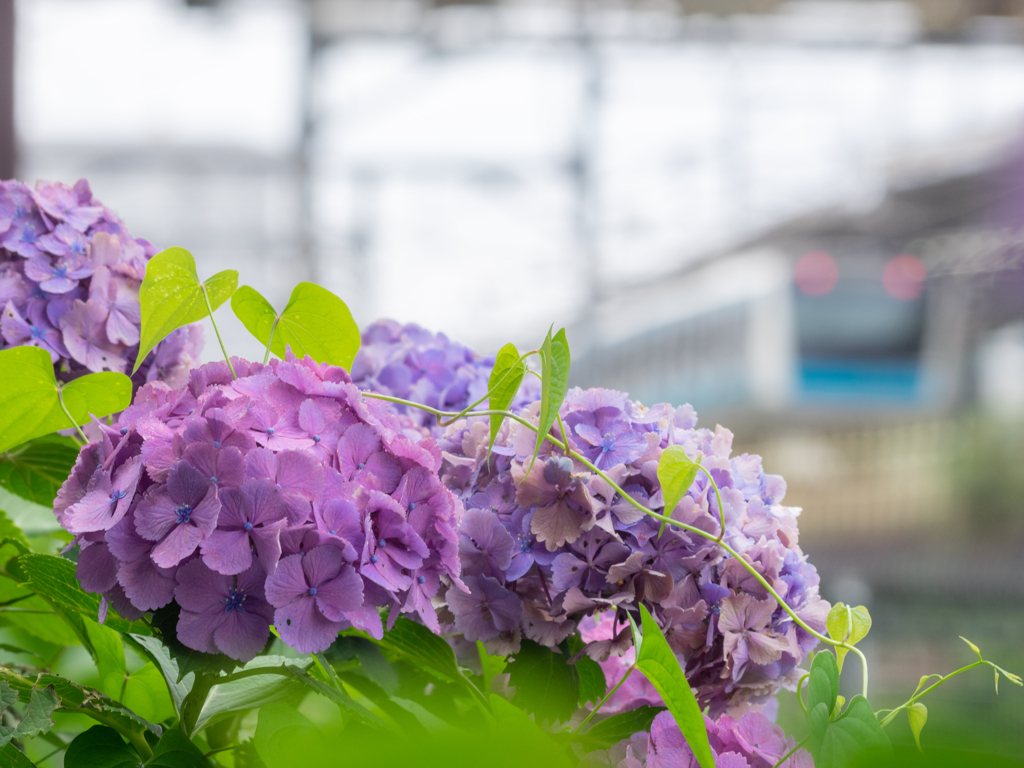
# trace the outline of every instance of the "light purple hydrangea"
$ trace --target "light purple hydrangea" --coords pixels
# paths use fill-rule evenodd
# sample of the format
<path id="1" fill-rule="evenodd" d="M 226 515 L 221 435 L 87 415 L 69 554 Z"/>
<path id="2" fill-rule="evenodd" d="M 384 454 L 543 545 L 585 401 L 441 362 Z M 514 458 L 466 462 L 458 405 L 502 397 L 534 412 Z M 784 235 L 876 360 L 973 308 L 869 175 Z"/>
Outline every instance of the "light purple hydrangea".
<path id="1" fill-rule="evenodd" d="M 484 396 L 488 390 L 488 379 L 494 364 L 494 356 L 481 355 L 440 333 L 435 334 L 415 324 L 402 325 L 392 320 L 382 319 L 368 326 L 362 333 L 362 345 L 352 367 L 352 378 L 359 388 L 401 398 L 442 410 L 460 411 Z M 437 425 L 435 417 L 425 412 L 395 404 L 394 409 L 416 427 L 429 429 L 436 438 L 445 431 Z M 527 377 L 523 382 L 520 393 L 513 405 L 519 407 L 540 397 L 537 378 Z"/>
<path id="2" fill-rule="evenodd" d="M 780 727 L 772 723 L 763 713 L 748 712 L 737 718 L 725 714 L 714 720 L 705 715 L 705 723 L 716 767 L 721 768 L 773 768 L 795 745 L 795 740 L 786 736 Z M 590 759 L 589 764 L 602 764 L 623 768 L 699 768 L 699 764 L 670 712 L 664 711 L 656 716 L 649 733 L 640 733 L 608 750 L 608 760 Z M 813 761 L 809 753 L 800 749 L 781 764 L 781 768 L 813 768 Z"/>
<path id="3" fill-rule="evenodd" d="M 715 717 L 738 706 L 763 702 L 781 688 L 796 686 L 799 664 L 818 641 L 797 625 L 739 562 L 706 538 L 671 527 L 659 536 L 659 523 L 622 498 L 605 480 L 548 444 L 530 468 L 536 433 L 510 420 L 502 427 L 488 463 L 488 423 L 480 416 L 455 422 L 438 441 L 443 451 L 442 481 L 462 498 L 466 511 L 458 542 L 468 594 L 449 590 L 449 622 L 468 639 L 485 641 L 495 652 L 515 652 L 523 637 L 551 647 L 581 628 L 590 655 L 604 665 L 611 684 L 622 676 L 632 644 L 626 614 L 644 603 L 663 629 L 702 705 Z M 766 474 L 757 455 L 731 456 L 732 435 L 726 428 L 697 429 L 694 409 L 661 404 L 648 409 L 615 391 L 572 389 L 560 411 L 571 447 L 594 463 L 643 506 L 660 513 L 664 506 L 656 469 L 660 455 L 668 445 L 679 445 L 710 470 L 721 493 L 726 522 L 725 541 L 744 556 L 810 627 L 823 632 L 829 606 L 818 595 L 818 575 L 798 546 L 797 509 L 781 505 L 786 487 L 782 477 Z M 715 491 L 702 472 L 672 514 L 675 519 L 716 535 L 720 526 Z M 622 689 L 609 706 L 612 712 L 659 701 L 639 678 Z M 539 402 L 521 410 L 522 417 L 536 422 Z"/>
<path id="4" fill-rule="evenodd" d="M 342 629 L 355 626 L 380 639 L 384 629 L 379 609 L 387 606 L 391 623 L 404 611 L 437 632 L 441 629 L 431 600 L 442 587 L 461 589 L 458 534 L 463 505 L 439 482 L 440 450 L 430 437 L 406 437 L 384 402 L 364 398 L 343 369 L 290 357 L 264 365 L 234 359 L 235 381 L 225 363 L 211 363 L 191 371 L 187 385 L 176 390 L 161 382 L 146 384 L 114 425 L 100 424 L 101 438 L 86 446 L 55 500 L 55 515 L 81 547 L 76 571 L 84 590 L 102 594 L 101 620 L 111 604 L 126 619 L 178 602 L 178 639 L 188 647 L 245 661 L 264 648 L 272 622 L 285 642 L 304 654 L 326 649 Z"/>
<path id="5" fill-rule="evenodd" d="M 107 370 L 131 374 L 138 350 L 141 320 L 138 293 L 148 260 L 156 251 L 146 240 L 133 238 L 119 218 L 95 199 L 85 179 L 72 186 L 40 182 L 34 190 L 14 180 L 0 183 L 0 348 L 34 345 L 50 353 L 58 380 L 68 381 L 87 373 Z M 132 379 L 136 387 L 157 379 L 181 387 L 198 358 L 203 341 L 201 326 L 195 325 L 176 330 L 151 353 Z"/>

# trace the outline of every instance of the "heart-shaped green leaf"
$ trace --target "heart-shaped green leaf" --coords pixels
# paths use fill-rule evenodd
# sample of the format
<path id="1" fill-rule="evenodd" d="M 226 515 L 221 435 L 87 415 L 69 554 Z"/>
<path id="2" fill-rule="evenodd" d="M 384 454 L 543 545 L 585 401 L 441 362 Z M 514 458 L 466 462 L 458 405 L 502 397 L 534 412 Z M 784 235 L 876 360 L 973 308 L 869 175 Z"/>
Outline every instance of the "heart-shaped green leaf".
<path id="1" fill-rule="evenodd" d="M 910 725 L 915 741 L 919 750 L 921 749 L 920 736 L 922 730 L 927 721 L 928 715 L 928 711 L 925 705 L 919 701 L 911 704 L 907 711 Z"/>
<path id="2" fill-rule="evenodd" d="M 267 300 L 250 286 L 242 286 L 232 298 L 232 310 L 247 329 L 276 355 L 282 359 L 288 346 L 297 357 L 309 356 L 315 361 L 338 366 L 350 370 L 361 343 L 360 332 L 346 304 L 331 292 L 313 283 L 303 282 L 295 287 L 284 310 L 279 315 Z"/>
<path id="3" fill-rule="evenodd" d="M 664 635 L 645 606 L 640 606 L 642 633 L 638 631 L 634 619 L 629 615 L 636 649 L 636 667 L 645 675 L 661 696 L 687 741 L 701 768 L 715 768 L 715 763 L 709 742 L 703 714 L 681 667 Z"/>
<path id="4" fill-rule="evenodd" d="M 682 446 L 674 445 L 665 449 L 660 457 L 657 469 L 657 476 L 662 489 L 664 501 L 664 515 L 670 516 L 685 494 L 695 481 L 699 469 L 700 459 L 695 462 L 687 456 Z"/>
<path id="5" fill-rule="evenodd" d="M 826 624 L 830 637 L 835 640 L 844 641 L 851 645 L 855 645 L 867 635 L 870 630 L 872 622 L 868 609 L 863 606 L 851 607 L 839 602 L 834 605 L 828 615 Z M 841 671 L 844 658 L 848 651 L 842 648 L 835 647 L 839 670 Z"/>
<path id="6" fill-rule="evenodd" d="M 122 410 L 130 404 L 132 392 L 131 380 L 122 373 L 106 372 L 89 374 L 66 384 L 58 384 L 54 375 L 53 366 L 48 353 L 36 347 L 18 347 L 0 351 L 0 453 L 31 439 L 87 423 L 93 416 L 100 417 Z"/>
<path id="7" fill-rule="evenodd" d="M 535 460 L 548 434 L 555 422 L 567 391 L 570 365 L 570 354 L 564 328 L 552 337 L 550 328 L 540 351 L 542 372 L 541 395 L 541 403 L 539 414 L 537 441 L 533 458 Z"/>
<path id="8" fill-rule="evenodd" d="M 832 654 L 826 651 L 821 651 L 815 655 L 811 667 L 808 688 L 808 711 L 814 710 L 818 704 L 824 704 L 828 713 L 832 713 L 838 695 L 839 685 L 839 671 L 836 659 Z"/>
<path id="9" fill-rule="evenodd" d="M 489 378 L 488 388 L 489 394 L 489 410 L 506 410 L 512 402 L 526 373 L 526 366 L 514 344 L 510 343 L 502 347 L 496 355 L 495 363 Z M 504 419 L 501 415 L 495 414 L 490 416 L 490 436 L 488 450 L 488 457 Z"/>
<path id="10" fill-rule="evenodd" d="M 68 747 L 64 757 L 64 768 L 123 768 L 140 765 L 139 755 L 133 748 L 126 744 L 115 729 L 101 725 L 96 725 L 78 735 Z"/>
<path id="11" fill-rule="evenodd" d="M 200 281 L 193 256 L 183 248 L 173 247 L 156 254 L 147 264 L 145 277 L 139 289 L 141 317 L 140 347 L 133 372 L 137 370 L 152 349 L 176 329 L 203 319 L 208 316 L 232 296 L 237 286 L 238 274 L 236 270 L 225 270 L 204 281 Z"/>

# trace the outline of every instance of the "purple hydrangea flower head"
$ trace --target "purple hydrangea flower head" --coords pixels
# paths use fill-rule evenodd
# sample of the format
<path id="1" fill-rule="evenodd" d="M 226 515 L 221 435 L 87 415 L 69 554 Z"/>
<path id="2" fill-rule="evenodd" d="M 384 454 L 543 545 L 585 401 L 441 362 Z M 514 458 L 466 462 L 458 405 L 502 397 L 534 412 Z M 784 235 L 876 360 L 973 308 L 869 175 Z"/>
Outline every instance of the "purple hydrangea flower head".
<path id="1" fill-rule="evenodd" d="M 488 389 L 488 379 L 494 364 L 494 356 L 483 356 L 439 333 L 434 334 L 415 324 L 402 325 L 392 320 L 379 320 L 363 330 L 361 347 L 352 368 L 352 378 L 359 388 L 374 391 L 445 410 L 460 411 L 484 396 Z M 409 419 L 411 428 L 431 429 L 438 438 L 444 431 L 430 414 L 398 405 L 395 410 Z M 539 385 L 534 377 L 526 377 L 514 405 L 523 405 L 539 398 Z"/>
<path id="2" fill-rule="evenodd" d="M 489 460 L 485 418 L 465 418 L 450 425 L 439 439 L 443 460 L 440 479 L 461 498 L 466 509 L 460 537 L 464 582 L 470 593 L 450 588 L 446 597 L 456 630 L 499 648 L 517 648 L 519 635 L 551 647 L 580 628 L 589 654 L 601 663 L 612 686 L 631 664 L 627 615 L 644 604 L 660 624 L 702 702 L 714 717 L 762 702 L 784 687 L 794 687 L 801 673 L 798 666 L 816 645 L 814 637 L 798 627 L 743 565 L 706 537 L 671 527 L 665 529 L 631 502 L 660 513 L 665 506 L 657 475 L 658 459 L 669 445 L 679 446 L 709 469 L 720 492 L 726 520 L 725 538 L 813 629 L 822 632 L 829 605 L 818 596 L 818 575 L 798 546 L 797 509 L 782 506 L 785 482 L 764 472 L 759 456 L 731 456 L 732 433 L 721 427 L 713 431 L 698 428 L 693 408 L 658 405 L 647 409 L 618 391 L 571 389 L 560 412 L 571 447 L 605 472 L 625 495 L 584 465 L 547 444 L 534 462 L 535 432 L 514 421 L 501 427 Z M 713 536 L 719 532 L 718 498 L 702 472 L 670 515 Z M 609 701 L 610 712 L 661 701 L 643 679 L 631 680 Z M 520 417 L 536 421 L 539 402 L 520 408 Z M 498 623 L 514 614 L 520 618 L 516 626 Z M 494 534 L 495 525 L 507 532 L 512 542 Z"/>
<path id="3" fill-rule="evenodd" d="M 795 745 L 795 740 L 786 737 L 781 728 L 773 723 L 762 712 L 748 711 L 737 719 L 725 714 L 715 720 L 705 715 L 705 723 L 715 764 L 720 768 L 773 768 Z M 607 764 L 619 768 L 699 768 L 699 764 L 685 738 L 669 712 L 665 711 L 656 716 L 649 733 L 639 733 L 609 750 Z M 781 768 L 813 768 L 813 761 L 809 753 L 801 749 L 781 763 Z"/>
<path id="4" fill-rule="evenodd" d="M 84 180 L 71 187 L 58 183 L 39 183 L 35 191 L 16 181 L 0 181 L 0 307 L 0 348 L 32 345 L 49 351 L 59 380 L 68 381 L 90 372 L 109 370 L 131 374 L 138 350 L 141 320 L 138 294 L 147 261 L 156 251 L 147 241 L 133 238 L 116 215 L 93 198 L 89 185 Z M 149 381 L 160 380 L 176 387 L 186 382 L 188 370 L 197 363 L 203 339 L 200 325 L 176 330 L 151 353 L 132 377 L 136 388 Z"/>
<path id="5" fill-rule="evenodd" d="M 191 371 L 187 384 L 175 390 L 159 380 L 145 385 L 115 423 L 98 427 L 99 438 L 85 447 L 55 502 L 55 515 L 81 547 L 78 575 L 83 588 L 103 595 L 103 605 L 134 616 L 179 602 L 178 639 L 193 649 L 247 660 L 265 646 L 268 625 L 274 623 L 285 642 L 304 653 L 325 650 L 343 628 L 356 627 L 381 638 L 384 627 L 379 609 L 388 608 L 391 622 L 404 612 L 435 630 L 441 629 L 432 601 L 439 592 L 464 589 L 458 555 L 462 504 L 440 481 L 441 452 L 433 439 L 420 433 L 406 435 L 386 404 L 366 398 L 343 370 L 290 356 L 265 365 L 234 359 L 235 380 L 224 363 L 209 363 Z M 305 437 L 274 443 L 266 425 L 302 423 Z M 325 422 L 309 421 L 311 407 Z"/>

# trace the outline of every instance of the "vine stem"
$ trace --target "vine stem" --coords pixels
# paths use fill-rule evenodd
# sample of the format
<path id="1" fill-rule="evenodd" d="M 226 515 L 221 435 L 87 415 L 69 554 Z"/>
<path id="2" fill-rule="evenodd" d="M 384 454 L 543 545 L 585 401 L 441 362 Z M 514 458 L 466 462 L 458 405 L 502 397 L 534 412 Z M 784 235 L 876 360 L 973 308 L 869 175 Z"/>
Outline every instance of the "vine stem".
<path id="1" fill-rule="evenodd" d="M 637 668 L 635 663 L 628 668 L 623 676 L 617 684 L 608 692 L 588 715 L 573 732 L 574 734 L 579 732 L 597 713 L 611 697 L 624 683 L 629 676 Z"/>
<path id="2" fill-rule="evenodd" d="M 909 700 L 895 709 L 889 710 L 887 715 L 879 722 L 882 727 L 887 726 L 896 716 L 900 712 L 907 709 L 927 694 L 935 689 L 950 679 L 962 673 L 977 667 L 986 665 L 990 665 L 988 661 L 980 660 L 948 674 L 944 676 L 939 676 L 938 681 L 923 690 L 916 691 Z M 876 715 L 880 714 L 887 710 L 880 710 Z"/>
<path id="3" fill-rule="evenodd" d="M 210 319 L 219 343 L 233 379 L 238 379 L 225 347 L 214 318 L 214 312 L 210 302 L 207 289 L 205 285 L 201 284 L 204 298 L 207 306 Z"/>
<path id="4" fill-rule="evenodd" d="M 653 518 L 700 536 L 719 546 L 739 562 L 759 583 L 800 628 L 820 641 L 837 648 L 842 648 L 857 655 L 861 661 L 862 675 L 862 695 L 867 699 L 869 676 L 867 659 L 859 649 L 845 641 L 837 641 L 815 630 L 804 622 L 748 560 L 716 535 L 648 509 L 626 492 L 605 473 L 584 457 L 576 452 L 568 449 L 564 443 L 549 433 L 544 438 L 582 464 L 604 480 L 625 500 L 641 511 Z M 363 392 L 362 396 L 383 400 L 416 408 L 440 417 L 449 417 L 453 412 L 447 412 L 407 400 L 372 392 Z M 508 411 L 502 410 L 471 411 L 470 416 L 502 415 L 523 425 L 535 432 L 539 431 L 536 425 Z"/>
<path id="5" fill-rule="evenodd" d="M 87 444 L 89 440 L 80 426 L 70 413 L 64 401 L 62 391 L 62 386 L 58 384 L 57 388 L 57 392 L 59 403 L 63 411 L 74 428 L 77 432 L 80 439 L 82 440 L 83 444 Z"/>
<path id="6" fill-rule="evenodd" d="M 774 765 L 773 768 L 780 768 L 781 765 L 794 754 L 811 738 L 807 736 L 799 742 Z"/>
<path id="7" fill-rule="evenodd" d="M 280 318 L 277 314 L 271 329 L 266 348 L 263 364 L 265 365 L 268 363 L 272 344 Z M 212 313 L 211 318 L 212 320 Z"/>

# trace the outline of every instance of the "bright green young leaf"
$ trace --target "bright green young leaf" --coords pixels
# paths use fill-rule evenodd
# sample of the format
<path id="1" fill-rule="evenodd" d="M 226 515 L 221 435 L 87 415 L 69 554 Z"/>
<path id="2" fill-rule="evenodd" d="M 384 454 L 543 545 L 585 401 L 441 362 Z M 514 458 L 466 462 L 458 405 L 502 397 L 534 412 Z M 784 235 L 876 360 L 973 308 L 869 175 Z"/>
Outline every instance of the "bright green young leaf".
<path id="1" fill-rule="evenodd" d="M 195 679 L 195 673 L 191 672 L 180 676 L 178 663 L 164 643 L 158 638 L 153 636 L 137 634 L 129 634 L 128 638 L 135 648 L 148 658 L 160 672 L 170 696 L 175 713 L 180 719 L 182 703 L 190 691 Z"/>
<path id="2" fill-rule="evenodd" d="M 636 668 L 644 674 L 661 696 L 687 741 L 701 768 L 711 768 L 715 766 L 701 709 L 680 665 L 661 630 L 647 609 L 640 605 L 642 633 L 638 639 L 638 631 L 631 615 L 630 620 L 635 642 L 640 639 L 636 652 Z"/>
<path id="3" fill-rule="evenodd" d="M 655 717 L 661 712 L 666 711 L 664 707 L 641 706 L 635 709 L 611 716 L 602 720 L 585 732 L 573 736 L 573 740 L 583 743 L 586 751 L 606 749 L 625 739 L 630 738 L 633 734 L 648 731 Z"/>
<path id="4" fill-rule="evenodd" d="M 289 750 L 285 748 L 289 735 L 297 732 L 300 736 L 314 739 L 320 736 L 320 732 L 313 723 L 294 707 L 283 703 L 273 703 L 260 708 L 254 740 L 256 751 L 261 760 L 270 768 L 286 768 L 294 764 L 294 754 L 289 754 Z"/>
<path id="5" fill-rule="evenodd" d="M 0 452 L 4 452 L 31 439 L 87 423 L 95 416 L 100 417 L 123 410 L 131 403 L 132 381 L 122 373 L 106 372 L 89 374 L 66 384 L 57 384 L 48 352 L 35 347 L 17 347 L 0 351 Z"/>
<path id="6" fill-rule="evenodd" d="M 925 705 L 920 702 L 915 702 L 907 709 L 910 726 L 916 743 L 919 750 L 921 749 L 920 736 L 922 730 L 927 721 L 928 711 Z"/>
<path id="7" fill-rule="evenodd" d="M 124 685 L 123 696 L 117 691 L 117 695 L 125 706 L 150 722 L 161 722 L 175 716 L 176 712 L 165 681 L 159 669 L 153 662 L 149 661 L 129 675 Z"/>
<path id="8" fill-rule="evenodd" d="M 78 735 L 68 747 L 64 757 L 64 768 L 136 768 L 140 765 L 139 754 L 122 739 L 115 729 L 101 725 L 96 725 Z"/>
<path id="9" fill-rule="evenodd" d="M 477 648 L 482 670 L 482 675 L 484 682 L 484 694 L 489 693 L 492 680 L 498 675 L 502 674 L 506 665 L 506 661 L 504 657 L 489 654 L 481 641 L 477 641 Z"/>
<path id="10" fill-rule="evenodd" d="M 214 686 L 203 704 L 192 731 L 197 732 L 207 725 L 230 713 L 259 707 L 294 694 L 302 686 L 294 677 L 274 673 L 254 675 Z M 307 670 L 313 663 L 311 657 L 289 658 L 278 656 L 258 656 L 242 667 L 239 672 L 265 668 L 292 667 L 299 671 Z"/>
<path id="11" fill-rule="evenodd" d="M 814 710 L 818 704 L 824 704 L 828 713 L 833 711 L 838 696 L 839 684 L 839 671 L 835 657 L 827 651 L 821 651 L 815 655 L 811 667 L 808 688 L 808 711 Z"/>
<path id="12" fill-rule="evenodd" d="M 686 454 L 682 446 L 674 445 L 665 449 L 660 457 L 657 469 L 657 476 L 662 489 L 664 501 L 664 512 L 665 516 L 671 516 L 676 507 L 695 480 L 699 469 L 700 459 L 696 462 L 692 461 Z"/>
<path id="13" fill-rule="evenodd" d="M 538 416 L 538 426 L 537 441 L 534 454 L 534 460 L 540 451 L 547 436 L 555 422 L 568 389 L 568 380 L 570 365 L 570 354 L 564 328 L 552 337 L 550 328 L 541 348 L 541 404 Z"/>
<path id="14" fill-rule="evenodd" d="M 526 366 L 514 344 L 508 343 L 498 351 L 488 384 L 489 398 L 489 410 L 507 410 L 512 403 L 526 373 Z M 490 415 L 490 436 L 488 448 L 488 458 L 501 426 L 505 417 L 498 414 Z"/>
<path id="15" fill-rule="evenodd" d="M 521 642 L 521 649 L 511 657 L 506 668 L 510 676 L 509 682 L 516 690 L 512 703 L 529 713 L 536 714 L 538 722 L 545 720 L 566 722 L 576 710 L 579 698 L 580 678 L 576 667 L 568 663 L 567 655 L 524 638 Z"/>
<path id="16" fill-rule="evenodd" d="M 156 254 L 147 264 L 145 277 L 139 289 L 139 299 L 141 311 L 141 330 L 140 347 L 133 372 L 137 370 L 154 347 L 176 329 L 204 319 L 231 297 L 237 286 L 238 273 L 234 270 L 225 270 L 202 282 L 199 279 L 194 258 L 186 249 L 173 247 Z"/>
<path id="17" fill-rule="evenodd" d="M 960 639 L 964 641 L 978 657 L 979 661 L 984 661 L 981 653 L 979 647 L 969 640 L 961 636 L 960 635 Z"/>
<path id="18" fill-rule="evenodd" d="M 360 347 L 361 341 L 360 333 L 348 307 L 341 299 L 329 291 L 313 283 L 303 282 L 295 287 L 285 308 L 279 315 L 265 298 L 249 286 L 241 287 L 232 298 L 232 310 L 245 327 L 277 356 L 283 359 L 287 346 L 298 358 L 308 355 L 318 362 L 336 365 L 349 370 Z"/>
<path id="19" fill-rule="evenodd" d="M 0 455 L 0 486 L 18 496 L 38 504 L 51 506 L 58 490 L 71 472 L 79 452 L 79 445 L 73 438 L 56 435 L 48 435 L 31 441 Z"/>
<path id="20" fill-rule="evenodd" d="M 211 768 L 211 764 L 200 749 L 179 729 L 166 729 L 153 750 L 153 756 L 144 764 L 149 768 Z"/>
<path id="21" fill-rule="evenodd" d="M 83 619 L 83 627 L 93 651 L 101 682 L 100 688 L 110 696 L 119 698 L 121 688 L 124 683 L 127 672 L 123 643 L 120 634 L 107 626 L 102 626 L 89 619 Z"/>
<path id="22" fill-rule="evenodd" d="M 844 641 L 851 645 L 855 645 L 867 635 L 870 630 L 872 622 L 867 608 L 863 606 L 849 607 L 840 602 L 834 605 L 827 616 L 827 627 L 830 637 L 835 640 Z M 842 648 L 835 647 L 839 670 L 841 671 L 844 658 L 848 651 Z"/>

